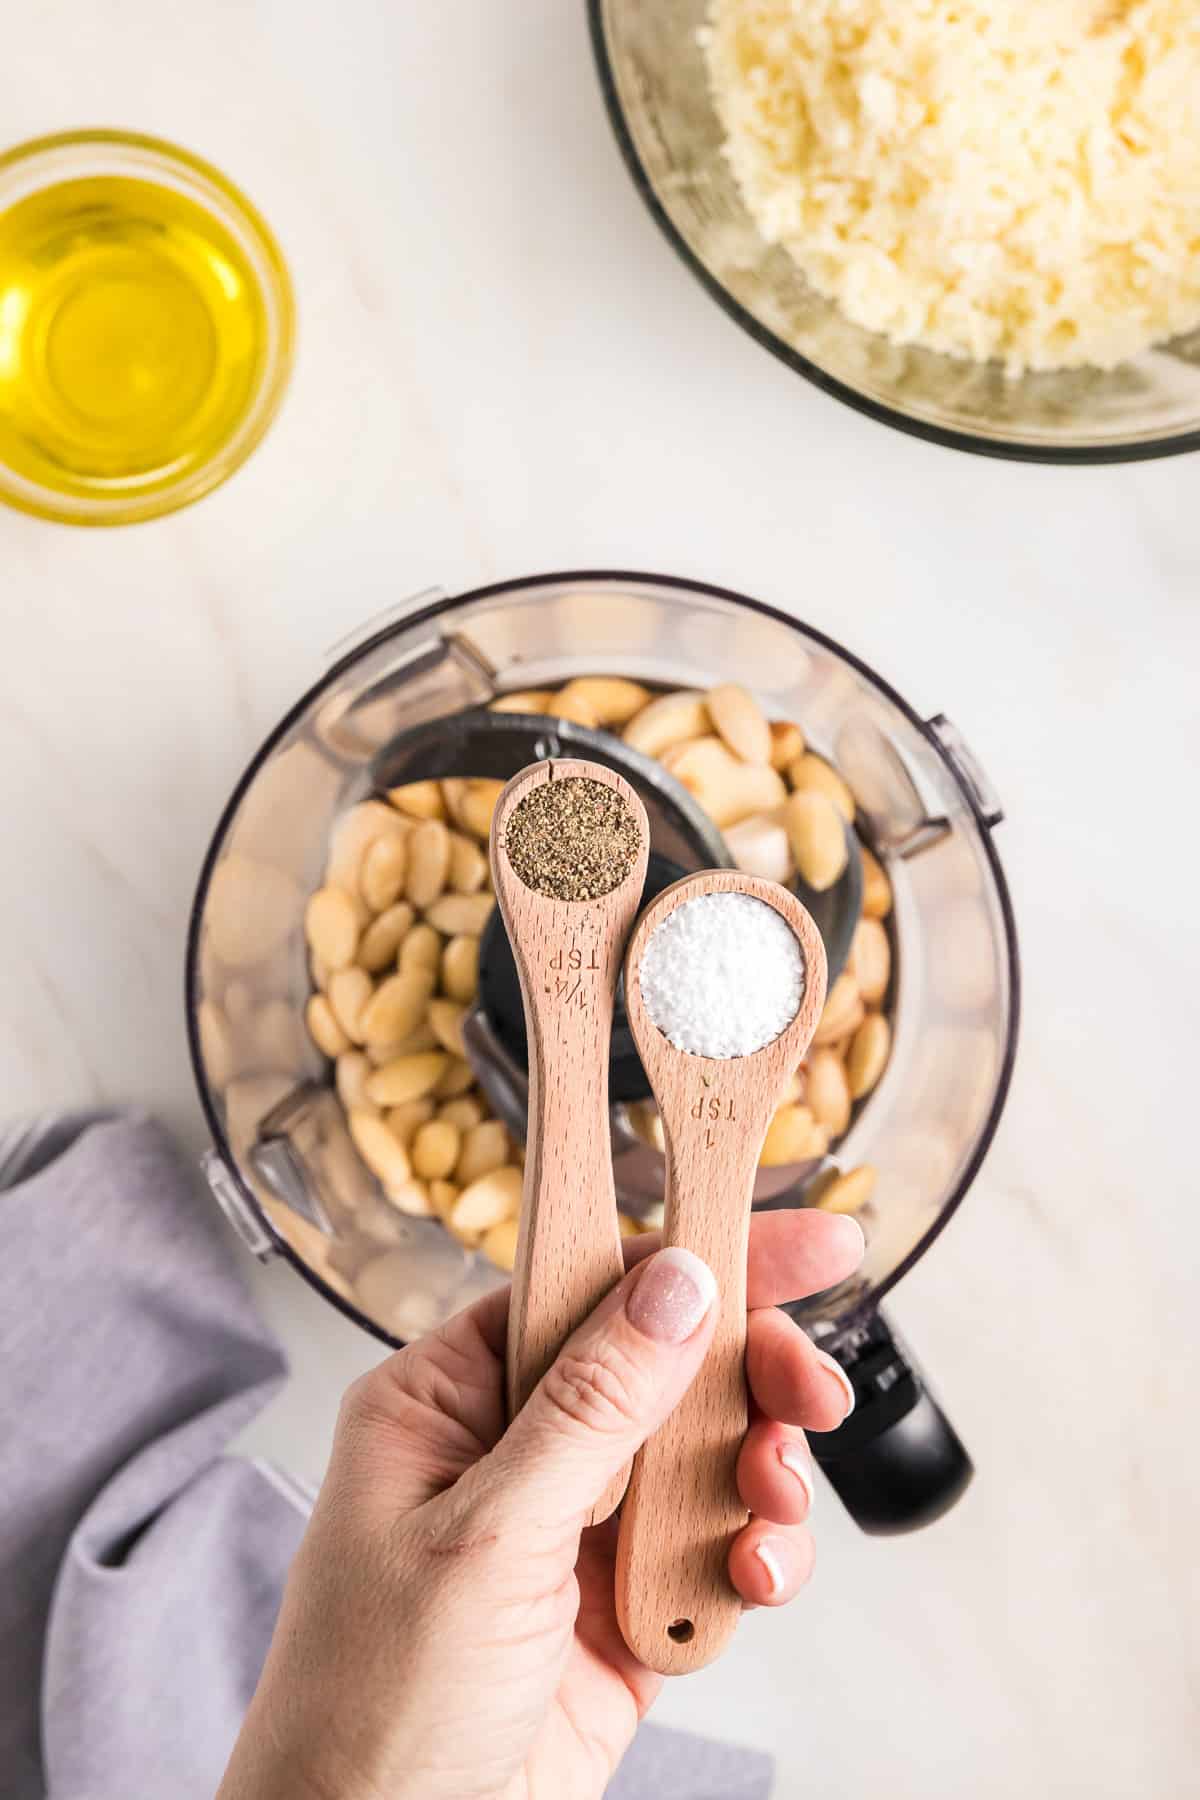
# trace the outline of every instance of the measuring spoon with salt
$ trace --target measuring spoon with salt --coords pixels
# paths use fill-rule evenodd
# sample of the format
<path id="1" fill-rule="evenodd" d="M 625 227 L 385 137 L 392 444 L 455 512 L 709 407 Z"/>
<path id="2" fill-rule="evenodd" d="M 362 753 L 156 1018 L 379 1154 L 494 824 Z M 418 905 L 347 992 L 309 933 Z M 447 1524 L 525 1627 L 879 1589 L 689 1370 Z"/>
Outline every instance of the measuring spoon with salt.
<path id="1" fill-rule="evenodd" d="M 732 871 L 712 871 L 684 879 L 665 890 L 640 918 L 625 958 L 625 1002 L 630 1025 L 662 1117 L 666 1151 L 664 1246 L 683 1246 L 702 1257 L 717 1278 L 720 1312 L 712 1345 L 689 1392 L 635 1459 L 620 1521 L 616 1583 L 617 1614 L 627 1645 L 646 1665 L 663 1674 L 684 1674 L 713 1660 L 731 1638 L 743 1606 L 726 1567 L 730 1545 L 748 1518 L 737 1488 L 736 1464 L 749 1419 L 744 1369 L 748 1230 L 758 1157 L 773 1114 L 815 1031 L 826 996 L 826 958 L 821 936 L 808 912 L 790 892 L 769 881 Z M 764 920 L 752 910 L 759 905 L 771 910 Z"/>
<path id="2" fill-rule="evenodd" d="M 624 1272 L 611 1159 L 608 1072 L 614 1002 L 623 950 L 640 904 L 650 849 L 646 810 L 630 785 L 616 771 L 582 760 L 550 760 L 526 768 L 503 789 L 493 815 L 490 850 L 494 885 L 520 979 L 529 1045 L 529 1109 L 522 1207 L 508 1323 L 507 1380 L 510 1416 L 522 1407 L 567 1338 Z M 593 1524 L 609 1516 L 625 1491 L 626 1471 L 596 1506 Z"/>

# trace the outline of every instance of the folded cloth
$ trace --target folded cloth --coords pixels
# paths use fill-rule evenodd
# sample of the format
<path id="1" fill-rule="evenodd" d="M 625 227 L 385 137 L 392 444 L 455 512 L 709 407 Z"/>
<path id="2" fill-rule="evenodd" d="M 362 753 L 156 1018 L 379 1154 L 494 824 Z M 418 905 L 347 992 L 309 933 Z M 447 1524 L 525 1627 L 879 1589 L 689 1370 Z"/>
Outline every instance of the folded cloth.
<path id="1" fill-rule="evenodd" d="M 163 1129 L 144 1117 L 93 1112 L 0 1131 L 0 1788 L 5 1800 L 212 1800 L 266 1653 L 288 1564 L 304 1529 L 311 1495 L 272 1465 L 223 1455 L 230 1439 L 261 1409 L 287 1373 L 284 1358 L 249 1301 L 216 1214 Z M 764 1800 L 771 1789 L 768 1758 L 646 1725 L 607 1792 L 611 1800 Z"/>

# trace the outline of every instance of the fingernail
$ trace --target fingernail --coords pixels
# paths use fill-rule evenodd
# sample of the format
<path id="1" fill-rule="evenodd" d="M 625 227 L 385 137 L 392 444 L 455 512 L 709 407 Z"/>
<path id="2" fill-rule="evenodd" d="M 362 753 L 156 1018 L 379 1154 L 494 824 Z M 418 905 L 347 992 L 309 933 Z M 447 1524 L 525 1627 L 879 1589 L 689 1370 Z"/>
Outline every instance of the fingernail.
<path id="1" fill-rule="evenodd" d="M 780 1442 L 777 1450 L 778 1460 L 800 1483 L 805 1493 L 807 1506 L 811 1508 L 814 1497 L 814 1487 L 811 1472 L 805 1453 L 799 1445 L 789 1441 Z"/>
<path id="2" fill-rule="evenodd" d="M 766 1573 L 770 1586 L 768 1598 L 773 1601 L 782 1598 L 786 1588 L 785 1566 L 789 1556 L 789 1548 L 785 1540 L 766 1536 L 758 1540 L 754 1548 L 754 1554 Z"/>
<path id="3" fill-rule="evenodd" d="M 853 1251 L 859 1263 L 866 1252 L 866 1239 L 861 1225 L 857 1219 L 849 1214 L 833 1214 L 829 1216 L 838 1219 L 839 1233 L 845 1239 L 847 1252 Z"/>
<path id="4" fill-rule="evenodd" d="M 848 1418 L 854 1409 L 856 1396 L 852 1383 L 839 1362 L 828 1353 L 818 1349 L 816 1355 L 821 1364 L 836 1381 L 844 1402 L 844 1418 Z"/>
<path id="5" fill-rule="evenodd" d="M 682 1247 L 670 1247 L 660 1251 L 648 1260 L 626 1303 L 627 1316 L 637 1330 L 652 1340 L 663 1343 L 680 1344 L 690 1337 L 704 1319 L 716 1295 L 717 1285 L 711 1270 L 700 1258 Z"/>

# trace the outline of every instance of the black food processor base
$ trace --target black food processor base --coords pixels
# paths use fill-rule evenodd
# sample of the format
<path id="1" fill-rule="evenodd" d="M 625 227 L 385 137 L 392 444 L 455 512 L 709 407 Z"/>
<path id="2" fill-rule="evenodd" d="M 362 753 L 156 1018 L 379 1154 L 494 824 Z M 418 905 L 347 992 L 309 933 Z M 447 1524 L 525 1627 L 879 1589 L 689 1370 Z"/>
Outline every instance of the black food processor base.
<path id="1" fill-rule="evenodd" d="M 881 1313 L 875 1313 L 838 1346 L 837 1358 L 855 1388 L 856 1408 L 843 1425 L 833 1432 L 808 1434 L 814 1457 L 861 1530 L 872 1535 L 898 1535 L 934 1522 L 954 1505 L 973 1478 L 973 1464 L 956 1433 L 930 1393 L 920 1373 L 897 1342 Z"/>

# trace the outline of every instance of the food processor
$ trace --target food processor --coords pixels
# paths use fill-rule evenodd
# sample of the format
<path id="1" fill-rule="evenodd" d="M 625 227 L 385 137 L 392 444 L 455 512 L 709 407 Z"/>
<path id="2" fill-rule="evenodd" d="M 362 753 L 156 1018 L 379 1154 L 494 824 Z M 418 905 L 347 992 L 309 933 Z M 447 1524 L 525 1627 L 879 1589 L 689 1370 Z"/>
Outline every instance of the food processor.
<path id="1" fill-rule="evenodd" d="M 992 835 L 1002 816 L 986 778 L 961 736 L 943 715 L 925 720 L 853 653 L 802 623 L 747 597 L 694 581 L 638 573 L 582 572 L 517 579 L 459 594 L 421 593 L 337 647 L 329 667 L 262 744 L 226 806 L 203 866 L 189 931 L 186 1007 L 193 1063 L 214 1146 L 204 1164 L 216 1200 L 256 1256 L 284 1256 L 331 1304 L 390 1344 L 420 1335 L 504 1278 L 430 1218 L 406 1217 L 392 1208 L 351 1145 L 328 1065 L 303 1029 L 312 983 L 303 922 L 308 896 L 321 884 L 332 827 L 350 806 L 400 783 L 457 777 L 506 778 L 537 756 L 582 755 L 620 769 L 645 801 L 651 826 L 650 894 L 682 872 L 731 863 L 722 834 L 672 774 L 610 734 L 552 717 L 488 710 L 498 696 L 591 675 L 623 675 L 654 689 L 699 689 L 734 680 L 753 692 L 769 717 L 795 721 L 853 789 L 858 824 L 893 884 L 892 1054 L 884 1075 L 822 1165 L 760 1170 L 755 1204 L 773 1208 L 816 1203 L 831 1172 L 870 1163 L 879 1177 L 860 1218 L 868 1242 L 863 1266 L 847 1283 L 788 1309 L 851 1376 L 858 1405 L 840 1430 L 813 1438 L 814 1453 L 853 1515 L 868 1532 L 903 1531 L 940 1515 L 966 1487 L 972 1465 L 912 1358 L 890 1331 L 879 1302 L 935 1239 L 969 1188 L 992 1138 L 1007 1094 L 1017 1036 L 1019 969 L 1012 910 Z M 494 1111 L 523 1138 L 526 1070 L 506 940 L 494 914 L 481 943 L 479 995 L 463 1027 L 469 1062 Z M 647 1090 L 621 1023 L 612 1039 L 613 1164 L 621 1209 L 637 1214 L 662 1198 L 662 1156 L 629 1125 L 628 1106 Z M 381 1246 L 369 1288 L 341 1252 L 347 1232 L 365 1232 Z M 817 921 L 833 953 L 853 892 Z M 376 1293 L 386 1265 L 387 1305 Z"/>

